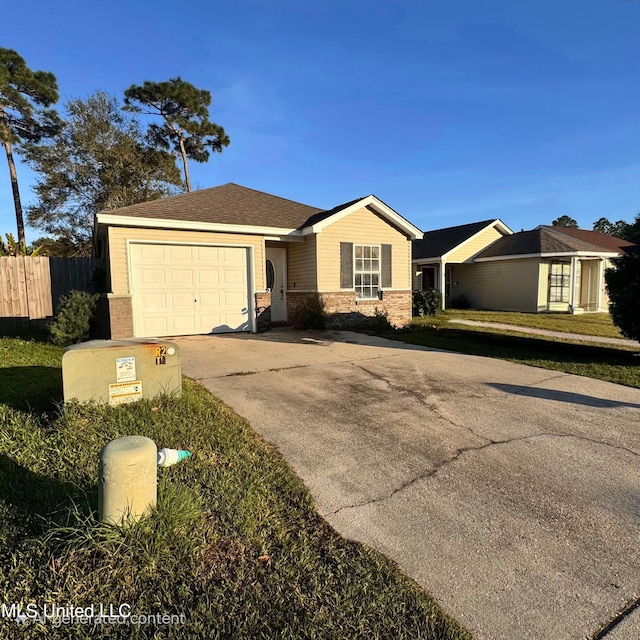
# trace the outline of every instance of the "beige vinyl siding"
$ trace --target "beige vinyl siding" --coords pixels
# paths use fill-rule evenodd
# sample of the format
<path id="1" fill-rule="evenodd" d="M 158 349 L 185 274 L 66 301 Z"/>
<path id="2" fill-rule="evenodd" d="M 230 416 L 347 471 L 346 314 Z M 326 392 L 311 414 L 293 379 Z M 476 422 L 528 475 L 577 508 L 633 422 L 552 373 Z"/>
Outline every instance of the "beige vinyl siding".
<path id="1" fill-rule="evenodd" d="M 287 250 L 287 283 L 288 290 L 305 291 L 312 291 L 317 290 L 317 263 L 316 236 L 306 236 L 304 242 L 294 242 L 286 244 Z"/>
<path id="2" fill-rule="evenodd" d="M 537 312 L 539 271 L 539 260 L 535 259 L 526 259 L 506 260 L 459 265 L 452 265 L 452 276 L 451 299 L 464 294 L 472 308 L 530 312 Z"/>
<path id="3" fill-rule="evenodd" d="M 446 255 L 446 262 L 462 263 L 468 261 L 481 251 L 503 236 L 495 227 L 490 227 L 479 233 L 479 234 Z"/>
<path id="4" fill-rule="evenodd" d="M 340 242 L 375 245 L 392 244 L 392 289 L 401 290 L 410 289 L 412 284 L 411 251 L 411 241 L 381 217 L 364 207 L 327 227 L 317 236 L 318 287 L 319 291 L 340 291 Z"/>
<path id="5" fill-rule="evenodd" d="M 549 280 L 550 266 L 549 262 L 540 262 L 539 267 L 539 282 L 537 304 L 537 311 L 545 311 L 548 307 L 548 298 Z M 566 310 L 567 305 L 564 305 Z"/>
<path id="6" fill-rule="evenodd" d="M 110 227 L 108 231 L 108 249 L 112 294 L 126 295 L 130 293 L 129 287 L 128 261 L 126 244 L 127 240 L 134 241 L 152 241 L 166 243 L 220 244 L 252 246 L 254 250 L 254 273 L 249 276 L 255 278 L 255 290 L 260 291 L 265 289 L 264 276 L 264 240 L 263 236 L 191 231 L 169 230 L 144 228 Z"/>

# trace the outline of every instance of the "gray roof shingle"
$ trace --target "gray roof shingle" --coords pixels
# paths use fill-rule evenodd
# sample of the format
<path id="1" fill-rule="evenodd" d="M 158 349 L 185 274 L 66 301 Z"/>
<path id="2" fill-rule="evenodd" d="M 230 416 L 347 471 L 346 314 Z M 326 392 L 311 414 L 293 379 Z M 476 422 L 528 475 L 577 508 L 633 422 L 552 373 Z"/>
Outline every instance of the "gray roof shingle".
<path id="1" fill-rule="evenodd" d="M 546 227 L 541 227 L 536 229 L 512 234 L 499 239 L 477 255 L 475 259 L 494 257 L 547 253 L 571 253 L 582 251 L 601 253 L 613 250 L 593 244 L 582 239 L 568 235 L 561 235 Z"/>
<path id="2" fill-rule="evenodd" d="M 610 252 L 617 252 L 621 254 L 630 248 L 636 246 L 632 242 L 613 236 L 590 230 L 548 226 L 544 225 L 543 228 L 568 236 L 582 240 Z"/>
<path id="3" fill-rule="evenodd" d="M 461 243 L 496 221 L 496 218 L 482 221 L 425 232 L 422 240 L 414 240 L 412 246 L 412 255 L 413 259 L 437 257 L 444 255 Z"/>
<path id="4" fill-rule="evenodd" d="M 307 221 L 312 218 L 321 221 L 323 213 L 331 215 L 321 209 L 231 183 L 166 198 L 141 203 L 103 212 L 110 215 L 198 222 L 294 229 L 306 226 Z"/>

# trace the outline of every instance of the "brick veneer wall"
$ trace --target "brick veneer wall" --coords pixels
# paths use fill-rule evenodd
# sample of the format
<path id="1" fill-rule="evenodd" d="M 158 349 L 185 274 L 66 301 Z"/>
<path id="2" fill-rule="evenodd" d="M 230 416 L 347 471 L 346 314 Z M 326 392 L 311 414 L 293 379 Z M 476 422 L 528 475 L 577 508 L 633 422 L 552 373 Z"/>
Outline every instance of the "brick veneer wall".
<path id="1" fill-rule="evenodd" d="M 134 336 L 132 304 L 131 296 L 116 296 L 110 295 L 108 298 L 110 329 L 111 339 L 129 338 Z"/>
<path id="2" fill-rule="evenodd" d="M 345 326 L 353 326 L 362 321 L 366 317 L 374 316 L 376 308 L 382 313 L 387 312 L 390 323 L 397 327 L 403 327 L 411 323 L 412 316 L 412 291 L 385 291 L 382 300 L 356 300 L 354 292 L 305 293 L 292 291 L 287 291 L 287 302 L 288 320 L 294 327 L 301 327 L 302 310 L 307 299 L 320 298 L 323 304 L 326 313 Z"/>
<path id="3" fill-rule="evenodd" d="M 255 295 L 256 321 L 256 328 L 258 332 L 270 331 L 271 327 L 271 292 L 256 292 Z"/>

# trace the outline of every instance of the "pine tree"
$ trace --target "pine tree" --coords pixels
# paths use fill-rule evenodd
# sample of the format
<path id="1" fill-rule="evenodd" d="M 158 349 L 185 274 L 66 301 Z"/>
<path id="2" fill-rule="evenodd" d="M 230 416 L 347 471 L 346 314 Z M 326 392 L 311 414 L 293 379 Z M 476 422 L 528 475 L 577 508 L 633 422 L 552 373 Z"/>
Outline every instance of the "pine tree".
<path id="1" fill-rule="evenodd" d="M 52 73 L 43 71 L 32 71 L 21 56 L 12 49 L 0 48 L 0 140 L 3 144 L 8 162 L 16 216 L 18 243 L 26 247 L 23 212 L 20 197 L 17 174 L 13 152 L 13 146 L 20 152 L 23 144 L 40 142 L 44 137 L 54 135 L 59 123 L 56 111 L 45 109 L 58 101 L 58 91 L 56 78 Z"/>
<path id="2" fill-rule="evenodd" d="M 191 192 L 191 184 L 188 166 L 188 158 L 200 162 L 208 162 L 210 151 L 219 152 L 231 143 L 223 128 L 209 120 L 209 106 L 211 102 L 211 95 L 209 91 L 199 89 L 178 77 L 165 82 L 154 82 L 146 81 L 141 85 L 133 85 L 125 91 L 125 108 L 143 114 L 161 116 L 163 124 L 150 124 L 149 135 L 153 145 L 166 149 L 173 149 L 182 158 L 186 190 Z"/>

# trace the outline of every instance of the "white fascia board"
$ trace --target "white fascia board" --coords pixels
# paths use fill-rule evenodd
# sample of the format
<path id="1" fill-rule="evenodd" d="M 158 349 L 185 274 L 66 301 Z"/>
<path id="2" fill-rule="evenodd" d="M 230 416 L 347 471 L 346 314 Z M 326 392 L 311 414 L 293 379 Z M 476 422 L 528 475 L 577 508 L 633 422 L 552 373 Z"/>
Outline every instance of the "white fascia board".
<path id="1" fill-rule="evenodd" d="M 493 224 L 496 228 L 500 228 L 502 231 L 506 232 L 507 235 L 512 235 L 514 234 L 513 230 L 509 227 L 502 221 L 500 219 L 496 219 Z"/>
<path id="2" fill-rule="evenodd" d="M 306 227 L 301 230 L 303 235 L 322 232 L 328 226 L 346 217 L 352 213 L 366 206 L 370 206 L 386 219 L 406 233 L 410 239 L 422 239 L 424 233 L 399 215 L 399 214 L 372 195 L 370 195 L 356 202 L 350 206 L 327 218 L 312 226 Z"/>
<path id="3" fill-rule="evenodd" d="M 577 251 L 575 252 L 565 252 L 543 253 L 522 254 L 479 258 L 474 259 L 474 262 L 484 262 L 504 260 L 510 260 L 532 258 L 551 258 L 574 257 L 589 257 L 593 258 L 616 257 L 620 254 L 607 252 L 595 252 Z"/>
<path id="4" fill-rule="evenodd" d="M 301 235 L 276 236 L 272 235 L 265 235 L 264 239 L 265 241 L 280 242 L 304 242 L 305 238 Z"/>
<path id="5" fill-rule="evenodd" d="M 488 228 L 495 227 L 500 231 L 506 232 L 506 235 L 512 235 L 513 231 L 498 219 L 495 220 L 471 236 L 454 247 L 444 254 L 441 259 L 446 260 L 450 253 L 458 250 L 462 247 L 476 238 L 481 234 L 485 232 Z M 497 240 L 493 240 L 490 244 L 492 244 Z"/>
<path id="6" fill-rule="evenodd" d="M 205 231 L 231 233 L 239 233 L 253 235 L 288 236 L 301 236 L 301 231 L 294 229 L 225 224 L 153 218 L 146 218 L 134 216 L 121 216 L 102 213 L 97 215 L 97 225 L 122 226 L 150 228 L 170 229 L 190 231 Z"/>

